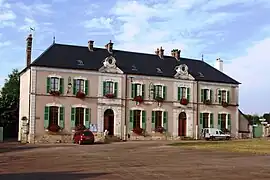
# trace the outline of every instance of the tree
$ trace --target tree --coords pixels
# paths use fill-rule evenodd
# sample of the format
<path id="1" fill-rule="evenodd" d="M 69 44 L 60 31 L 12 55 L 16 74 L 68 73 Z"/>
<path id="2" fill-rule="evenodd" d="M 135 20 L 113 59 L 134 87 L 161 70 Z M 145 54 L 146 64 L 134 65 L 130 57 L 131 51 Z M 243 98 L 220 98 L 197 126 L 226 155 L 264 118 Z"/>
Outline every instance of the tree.
<path id="1" fill-rule="evenodd" d="M 19 114 L 19 93 L 20 89 L 19 76 L 19 71 L 16 69 L 14 69 L 11 74 L 8 75 L 8 79 L 5 80 L 5 83 L 1 91 L 0 104 L 0 119 L 1 124 L 6 124 L 18 122 Z"/>

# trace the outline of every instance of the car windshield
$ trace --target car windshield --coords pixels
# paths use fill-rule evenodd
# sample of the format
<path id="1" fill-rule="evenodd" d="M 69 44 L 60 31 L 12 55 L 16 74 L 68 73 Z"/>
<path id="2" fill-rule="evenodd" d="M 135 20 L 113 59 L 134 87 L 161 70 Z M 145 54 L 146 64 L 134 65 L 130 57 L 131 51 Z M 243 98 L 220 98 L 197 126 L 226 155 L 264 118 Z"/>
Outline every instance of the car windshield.
<path id="1" fill-rule="evenodd" d="M 92 132 L 88 131 L 87 131 L 83 132 L 84 137 L 85 136 L 89 136 L 92 135 Z"/>
<path id="2" fill-rule="evenodd" d="M 220 134 L 226 134 L 222 131 L 220 131 Z"/>

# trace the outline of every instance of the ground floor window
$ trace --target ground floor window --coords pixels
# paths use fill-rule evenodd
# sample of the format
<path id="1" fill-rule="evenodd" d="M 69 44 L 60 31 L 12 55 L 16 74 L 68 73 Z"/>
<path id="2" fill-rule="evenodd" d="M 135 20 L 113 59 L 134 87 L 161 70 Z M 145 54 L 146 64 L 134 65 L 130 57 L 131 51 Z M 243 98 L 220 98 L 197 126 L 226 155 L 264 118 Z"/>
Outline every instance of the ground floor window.
<path id="1" fill-rule="evenodd" d="M 162 127 L 163 127 L 162 120 L 162 111 L 155 111 L 155 128 Z"/>
<path id="2" fill-rule="evenodd" d="M 203 128 L 208 128 L 209 126 L 209 113 L 203 113 Z"/>
<path id="3" fill-rule="evenodd" d="M 227 114 L 222 114 L 220 115 L 221 119 L 220 128 L 224 133 L 226 129 L 226 124 Z"/>
<path id="4" fill-rule="evenodd" d="M 45 106 L 44 115 L 44 128 L 50 131 L 58 131 L 62 128 L 64 128 L 64 107 L 56 106 Z"/>
<path id="5" fill-rule="evenodd" d="M 142 110 L 130 110 L 130 114 L 129 127 L 130 131 L 131 131 L 137 128 L 141 128 L 145 130 L 146 130 L 146 111 Z"/>
<path id="6" fill-rule="evenodd" d="M 224 132 L 230 132 L 231 128 L 231 118 L 230 114 L 222 113 L 220 114 L 218 114 L 218 128 Z"/>
<path id="7" fill-rule="evenodd" d="M 133 128 L 141 128 L 141 110 L 134 110 L 134 115 Z"/>
<path id="8" fill-rule="evenodd" d="M 84 122 L 84 111 L 85 109 L 81 107 L 77 107 L 76 110 L 76 115 L 75 126 L 82 125 L 86 124 Z"/>
<path id="9" fill-rule="evenodd" d="M 54 106 L 50 106 L 52 107 L 49 107 L 49 126 L 56 125 L 58 125 L 59 117 L 59 107 Z"/>
<path id="10" fill-rule="evenodd" d="M 90 119 L 91 115 L 90 114 L 90 110 L 89 108 L 81 107 L 74 107 L 72 108 L 71 109 L 71 127 L 74 128 L 80 125 L 84 125 L 87 128 L 91 127 L 90 126 Z"/>
<path id="11" fill-rule="evenodd" d="M 156 130 L 158 127 L 162 127 L 166 130 L 167 130 L 167 126 L 168 112 L 166 111 L 152 111 L 152 130 Z"/>
<path id="12" fill-rule="evenodd" d="M 214 118 L 213 113 L 200 113 L 200 127 L 203 128 L 213 128 L 214 126 Z"/>

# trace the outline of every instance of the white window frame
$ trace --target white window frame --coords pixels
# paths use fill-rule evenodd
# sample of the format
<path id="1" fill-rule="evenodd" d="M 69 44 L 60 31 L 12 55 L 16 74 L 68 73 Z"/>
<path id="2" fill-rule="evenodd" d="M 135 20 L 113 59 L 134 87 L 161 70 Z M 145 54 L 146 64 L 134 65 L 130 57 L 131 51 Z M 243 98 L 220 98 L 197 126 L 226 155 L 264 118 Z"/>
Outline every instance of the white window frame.
<path id="1" fill-rule="evenodd" d="M 210 100 L 211 98 L 211 89 L 209 88 L 202 88 L 203 91 L 207 90 L 207 95 L 205 100 Z"/>
<path id="2" fill-rule="evenodd" d="M 143 84 L 138 82 L 132 82 L 133 85 L 135 85 L 135 89 L 137 89 L 137 91 L 135 91 L 135 97 L 138 96 L 142 96 L 142 88 Z M 139 90 L 138 87 L 137 86 L 139 86 Z"/>
<path id="3" fill-rule="evenodd" d="M 53 76 L 52 75 L 48 76 L 50 79 L 50 90 L 56 91 L 60 91 L 60 85 L 61 77 L 59 76 Z M 58 82 L 57 81 L 58 87 L 56 89 L 52 89 L 52 78 L 56 79 Z"/>
<path id="4" fill-rule="evenodd" d="M 211 118 L 210 114 L 211 116 L 211 112 L 207 111 L 203 111 L 199 113 L 208 114 L 208 127 L 206 128 L 210 128 Z M 214 119 L 213 118 L 213 120 L 214 120 Z M 214 123 L 214 122 L 213 121 L 213 123 Z"/>
<path id="5" fill-rule="evenodd" d="M 154 85 L 156 90 L 158 89 L 155 87 L 159 87 L 157 86 L 161 87 L 161 92 L 160 90 L 161 95 L 156 93 L 157 92 L 153 92 L 155 93 L 155 97 L 157 97 L 157 95 L 160 95 L 160 97 L 164 98 L 163 95 L 163 91 L 164 85 L 158 84 L 156 84 Z"/>
<path id="6" fill-rule="evenodd" d="M 183 98 L 187 99 L 187 88 L 189 87 L 181 86 L 179 87 L 182 88 L 182 97 L 180 97 L 180 99 Z M 183 95 L 183 90 L 185 90 L 185 98 Z"/>
<path id="7" fill-rule="evenodd" d="M 48 108 L 53 107 L 58 107 L 58 124 L 57 124 L 59 127 L 60 123 L 60 108 L 64 106 L 63 105 L 54 103 L 50 103 L 45 105 L 47 106 L 45 107 L 50 107 Z M 50 110 L 49 109 L 49 111 L 50 111 Z M 50 120 L 49 119 L 49 121 L 50 121 Z"/>
<path id="8" fill-rule="evenodd" d="M 221 98 L 221 102 L 224 100 L 222 99 L 223 95 L 222 97 L 222 92 L 225 91 L 225 101 L 223 102 L 227 102 L 228 104 L 227 100 L 228 96 L 227 98 L 228 94 L 228 90 L 224 89 L 221 89 L 221 95 L 220 93 Z"/>
<path id="9" fill-rule="evenodd" d="M 83 80 L 84 82 L 83 93 L 85 93 L 85 83 L 87 79 L 87 78 L 80 76 L 72 78 L 76 81 L 75 86 L 77 92 L 77 80 Z"/>
<path id="10" fill-rule="evenodd" d="M 156 108 L 156 109 L 153 109 L 153 111 L 157 112 L 156 111 L 161 111 L 162 112 L 162 115 L 161 115 L 161 126 L 164 128 L 164 112 L 166 111 L 164 109 Z M 156 117 L 156 114 L 155 117 Z M 168 121 L 168 120 L 167 120 Z M 167 123 L 168 123 L 168 122 Z"/>
<path id="11" fill-rule="evenodd" d="M 81 92 L 85 93 L 85 84 L 86 80 L 82 79 L 75 79 L 75 83 L 76 81 L 75 86 L 76 92 L 78 92 L 77 85 L 77 81 L 83 81 L 83 91 Z M 81 87 L 81 84 L 80 85 Z"/>
<path id="12" fill-rule="evenodd" d="M 225 128 L 228 129 L 228 117 L 229 113 L 225 112 L 219 112 L 218 114 L 220 115 L 225 114 L 226 116 L 225 124 Z"/>
<path id="13" fill-rule="evenodd" d="M 84 108 L 84 120 L 83 121 L 85 126 L 85 122 L 86 116 L 85 118 L 86 114 L 86 108 L 89 108 L 87 106 L 80 104 L 75 104 L 77 105 L 72 105 L 72 108 L 80 108 Z M 76 113 L 76 109 L 75 110 Z M 76 117 L 75 116 L 75 118 L 76 118 Z"/>

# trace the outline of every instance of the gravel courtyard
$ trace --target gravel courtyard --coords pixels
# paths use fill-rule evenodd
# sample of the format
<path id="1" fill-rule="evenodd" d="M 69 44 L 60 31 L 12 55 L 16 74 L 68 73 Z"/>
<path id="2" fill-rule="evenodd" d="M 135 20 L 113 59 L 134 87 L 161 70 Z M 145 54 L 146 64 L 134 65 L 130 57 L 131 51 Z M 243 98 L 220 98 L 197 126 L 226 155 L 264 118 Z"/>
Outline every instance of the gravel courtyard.
<path id="1" fill-rule="evenodd" d="M 253 180 L 270 179 L 270 156 L 261 156 L 244 153 L 236 153 L 183 149 L 179 147 L 166 146 L 166 142 L 157 141 L 143 142 L 128 142 L 108 144 L 86 145 L 18 145 L 17 143 L 5 144 L 0 144 L 0 180 L 45 180 L 49 179 L 82 180 L 118 180 L 122 179 L 131 180 L 149 180 L 156 179 L 171 180 L 169 179 L 182 180 L 208 180 L 211 178 L 221 180 Z"/>

